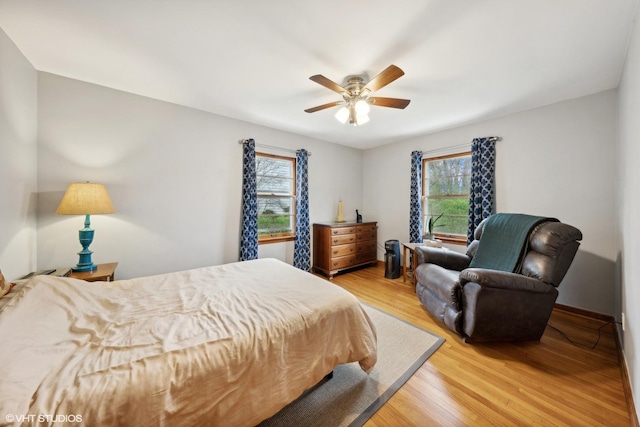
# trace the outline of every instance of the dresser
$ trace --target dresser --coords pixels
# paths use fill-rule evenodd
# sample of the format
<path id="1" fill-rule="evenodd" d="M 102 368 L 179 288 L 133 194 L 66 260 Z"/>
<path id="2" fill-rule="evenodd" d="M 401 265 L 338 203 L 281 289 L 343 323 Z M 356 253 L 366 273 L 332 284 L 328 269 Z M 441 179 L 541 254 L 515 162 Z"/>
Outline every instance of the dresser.
<path id="1" fill-rule="evenodd" d="M 357 223 L 349 222 L 343 223 L 313 223 L 313 271 L 328 276 L 331 280 L 335 274 L 341 271 L 356 267 L 377 264 L 377 222 L 371 222 Z"/>

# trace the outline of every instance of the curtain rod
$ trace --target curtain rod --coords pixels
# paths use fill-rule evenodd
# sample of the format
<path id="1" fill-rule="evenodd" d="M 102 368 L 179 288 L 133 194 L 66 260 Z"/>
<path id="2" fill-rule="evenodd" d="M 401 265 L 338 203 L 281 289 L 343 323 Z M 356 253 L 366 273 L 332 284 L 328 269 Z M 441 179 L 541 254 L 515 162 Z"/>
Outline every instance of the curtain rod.
<path id="1" fill-rule="evenodd" d="M 454 146 L 445 147 L 431 150 L 423 152 L 423 156 L 426 155 L 443 151 L 453 150 L 454 149 L 463 148 L 470 149 L 471 143 L 466 143 L 468 144 L 461 144 Z M 493 136 L 491 137 L 487 137 L 488 140 L 491 141 L 497 142 L 502 140 L 502 138 L 497 136 Z"/>
<path id="2" fill-rule="evenodd" d="M 283 151 L 292 153 L 296 153 L 300 150 L 289 149 L 281 147 L 274 146 L 263 144 L 255 143 L 256 147 L 267 148 Z M 246 144 L 249 140 L 241 140 L 237 142 L 242 145 Z M 310 152 L 308 152 L 308 156 L 310 156 L 313 154 Z"/>

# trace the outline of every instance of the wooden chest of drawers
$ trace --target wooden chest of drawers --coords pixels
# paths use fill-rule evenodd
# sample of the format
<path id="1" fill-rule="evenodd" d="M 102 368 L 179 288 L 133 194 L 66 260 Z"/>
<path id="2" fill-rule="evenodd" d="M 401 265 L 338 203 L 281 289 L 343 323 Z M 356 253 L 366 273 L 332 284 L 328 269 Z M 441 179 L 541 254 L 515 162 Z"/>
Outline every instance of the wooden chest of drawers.
<path id="1" fill-rule="evenodd" d="M 324 274 L 331 279 L 338 272 L 351 268 L 369 265 L 375 265 L 377 261 L 377 222 L 366 222 L 364 223 L 313 223 L 313 271 Z"/>

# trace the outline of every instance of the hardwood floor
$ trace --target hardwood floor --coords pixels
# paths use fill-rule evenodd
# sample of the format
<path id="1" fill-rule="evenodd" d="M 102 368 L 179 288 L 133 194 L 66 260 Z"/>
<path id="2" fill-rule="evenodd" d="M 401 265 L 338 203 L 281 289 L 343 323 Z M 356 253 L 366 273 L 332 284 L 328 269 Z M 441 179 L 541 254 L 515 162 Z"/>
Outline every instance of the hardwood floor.
<path id="1" fill-rule="evenodd" d="M 629 426 L 635 415 L 630 419 L 626 403 L 613 326 L 609 325 L 602 328 L 600 341 L 593 350 L 571 344 L 557 331 L 548 327 L 540 341 L 517 343 L 465 344 L 460 337 L 431 317 L 422 307 L 409 281 L 404 284 L 402 278 L 392 280 L 384 278 L 384 270 L 381 266 L 359 270 L 335 276 L 332 282 L 350 291 L 362 301 L 445 338 L 445 342 L 395 395 L 367 422 L 366 426 L 576 426 Z M 598 328 L 606 322 L 555 310 L 549 323 L 567 334 L 574 342 L 590 347 L 597 341 Z"/>

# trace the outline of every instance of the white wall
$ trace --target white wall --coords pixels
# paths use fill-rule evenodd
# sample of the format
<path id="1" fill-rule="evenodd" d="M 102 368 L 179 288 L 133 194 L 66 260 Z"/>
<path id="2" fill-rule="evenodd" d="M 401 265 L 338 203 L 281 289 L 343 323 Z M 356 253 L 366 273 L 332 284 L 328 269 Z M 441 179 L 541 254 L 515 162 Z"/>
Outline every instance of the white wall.
<path id="1" fill-rule="evenodd" d="M 0 28 L 0 268 L 9 280 L 14 279 L 36 268 L 36 237 L 37 145 L 37 74 L 34 68 L 16 47 L 4 32 Z"/>
<path id="2" fill-rule="evenodd" d="M 95 230 L 93 261 L 97 263 L 119 261 L 117 277 L 126 278 L 236 261 L 238 257 L 240 214 L 241 210 L 242 150 L 238 140 L 253 137 L 257 143 L 293 149 L 305 148 L 312 153 L 309 162 L 310 214 L 312 222 L 329 221 L 336 214 L 338 198 L 342 196 L 347 213 L 362 205 L 362 155 L 361 151 L 263 127 L 147 98 L 45 73 L 39 73 L 38 122 L 38 173 L 39 195 L 38 220 L 38 264 L 40 268 L 76 265 L 79 248 L 77 230 L 82 228 L 83 218 L 56 216 L 54 212 L 69 182 L 86 180 L 106 184 L 116 210 L 114 215 L 92 215 L 92 226 Z M 260 246 L 259 257 L 271 256 L 291 262 L 293 242 Z"/>
<path id="3" fill-rule="evenodd" d="M 621 311 L 625 313 L 626 323 L 623 334 L 624 354 L 627 365 L 636 408 L 640 408 L 640 402 L 637 398 L 640 387 L 640 356 L 638 348 L 640 344 L 640 291 L 637 286 L 640 281 L 640 220 L 640 168 L 638 164 L 640 157 L 640 44 L 640 13 L 636 13 L 635 26 L 630 43 L 622 79 L 619 89 L 619 132 L 617 204 L 618 208 L 618 243 L 617 247 L 618 261 L 618 286 L 621 292 Z"/>
<path id="4" fill-rule="evenodd" d="M 496 212 L 513 212 L 555 217 L 580 229 L 585 236 L 575 260 L 559 289 L 559 303 L 611 315 L 614 313 L 614 265 L 616 257 L 615 238 L 615 181 L 616 91 L 607 91 L 601 93 L 438 133 L 369 150 L 363 154 L 365 210 L 379 221 L 379 240 L 396 239 L 408 242 L 410 152 L 414 150 L 426 151 L 470 143 L 474 137 L 499 136 L 503 139 L 496 144 Z"/>
<path id="5" fill-rule="evenodd" d="M 38 240 L 38 268 L 72 265 L 77 262 L 77 230 L 82 226 L 82 218 L 57 216 L 53 213 L 69 182 L 87 180 L 107 184 L 118 213 L 91 218 L 97 235 L 92 246 L 95 262 L 119 261 L 118 277 L 124 278 L 237 260 L 241 178 L 240 174 L 241 150 L 237 140 L 253 136 L 258 143 L 291 148 L 305 147 L 313 153 L 310 159 L 311 222 L 334 219 L 338 198 L 342 196 L 349 219 L 359 207 L 365 219 L 379 221 L 379 259 L 383 259 L 382 243 L 389 239 L 408 240 L 409 153 L 416 149 L 424 151 L 466 143 L 476 136 L 498 135 L 504 139 L 497 144 L 497 211 L 555 216 L 581 229 L 585 236 L 580 250 L 560 290 L 560 303 L 608 314 L 615 313 L 615 183 L 616 91 L 609 91 L 362 152 L 352 149 L 41 72 L 38 87 Z M 260 257 L 272 256 L 291 262 L 292 243 L 260 246 Z"/>

